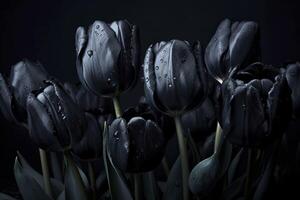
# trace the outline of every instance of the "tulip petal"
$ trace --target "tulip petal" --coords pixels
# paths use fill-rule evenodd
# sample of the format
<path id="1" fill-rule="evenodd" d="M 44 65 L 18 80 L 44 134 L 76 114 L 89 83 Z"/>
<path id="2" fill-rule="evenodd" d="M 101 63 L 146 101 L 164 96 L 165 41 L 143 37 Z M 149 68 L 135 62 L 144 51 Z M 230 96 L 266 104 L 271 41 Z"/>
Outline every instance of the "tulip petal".
<path id="1" fill-rule="evenodd" d="M 87 37 L 85 29 L 82 27 L 78 27 L 76 31 L 75 39 L 75 43 L 77 55 L 81 54 L 81 53 L 83 49 L 86 44 Z"/>
<path id="2" fill-rule="evenodd" d="M 0 110 L 6 119 L 11 122 L 17 122 L 17 121 L 14 115 L 12 108 L 12 104 L 13 98 L 5 79 L 4 78 L 0 72 Z"/>
<path id="3" fill-rule="evenodd" d="M 55 137 L 55 128 L 54 128 L 52 119 L 51 119 L 47 110 L 39 100 L 37 100 L 35 96 L 31 94 L 30 96 L 29 94 L 27 101 L 28 123 L 30 132 L 29 133 L 32 139 L 42 148 L 46 150 L 57 151 L 63 150 L 62 149 L 62 148 Z"/>
<path id="4" fill-rule="evenodd" d="M 296 64 L 290 64 L 287 68 L 286 75 L 288 84 L 292 91 L 292 95 L 291 96 L 293 103 L 293 109 L 294 113 L 296 116 L 300 116 L 300 89 L 299 85 L 300 81 L 299 76 L 300 78 L 300 64 L 298 63 L 294 63 Z"/>

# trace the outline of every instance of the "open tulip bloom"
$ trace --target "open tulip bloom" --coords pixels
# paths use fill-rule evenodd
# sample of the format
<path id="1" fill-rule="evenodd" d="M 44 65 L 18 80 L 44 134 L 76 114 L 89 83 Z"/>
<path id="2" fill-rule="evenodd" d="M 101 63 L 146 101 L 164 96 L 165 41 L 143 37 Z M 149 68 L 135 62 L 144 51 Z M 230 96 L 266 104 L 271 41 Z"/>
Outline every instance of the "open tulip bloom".
<path id="1" fill-rule="evenodd" d="M 57 80 L 50 76 L 41 64 L 24 60 L 12 66 L 9 78 L 0 73 L 0 111 L 8 121 L 27 128 L 31 139 L 39 148 L 42 174 L 34 170 L 18 151 L 13 172 L 23 200 L 98 200 L 102 199 L 123 200 L 155 200 L 232 199 L 259 200 L 266 199 L 276 191 L 271 188 L 280 188 L 287 183 L 287 177 L 299 176 L 300 150 L 300 138 L 298 132 L 300 116 L 300 64 L 296 62 L 280 67 L 260 63 L 259 31 L 258 24 L 252 21 L 232 22 L 226 19 L 221 22 L 204 52 L 199 41 L 192 43 L 178 39 L 158 42 L 149 46 L 145 53 L 143 66 L 140 62 L 141 53 L 138 27 L 124 20 L 107 23 L 96 20 L 89 28 L 79 27 L 75 32 L 76 66 L 80 82 L 76 84 Z M 135 86 L 138 80 L 144 80 L 144 95 L 138 103 L 122 110 L 119 101 L 119 96 Z M 17 200 L 9 195 L 0 193 L 0 199 Z M 143 78 L 139 79 L 139 68 L 143 68 Z"/>

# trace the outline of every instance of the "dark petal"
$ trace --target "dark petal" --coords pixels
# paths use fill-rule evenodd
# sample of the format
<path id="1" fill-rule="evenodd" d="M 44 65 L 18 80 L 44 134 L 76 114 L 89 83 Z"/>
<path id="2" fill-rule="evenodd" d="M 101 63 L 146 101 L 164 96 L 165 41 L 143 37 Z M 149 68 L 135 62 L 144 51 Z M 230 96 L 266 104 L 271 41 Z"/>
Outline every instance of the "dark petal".
<path id="1" fill-rule="evenodd" d="M 102 135 L 101 137 L 102 131 L 98 123 L 98 122 L 94 116 L 88 113 L 85 113 L 85 114 L 87 125 L 84 131 L 84 135 L 80 142 L 74 145 L 73 147 L 73 151 L 80 159 L 84 160 L 88 160 L 99 159 L 102 154 Z"/>
<path id="2" fill-rule="evenodd" d="M 116 118 L 112 123 L 109 128 L 108 143 L 108 149 L 114 163 L 119 168 L 124 171 L 126 171 L 128 167 L 129 148 L 130 142 L 127 128 L 126 121 L 125 120 L 121 118 Z"/>
<path id="3" fill-rule="evenodd" d="M 64 89 L 72 99 L 74 102 L 78 103 L 76 97 L 78 90 L 78 86 L 71 83 L 66 82 L 66 84 L 65 82 L 63 86 L 64 88 Z"/>
<path id="4" fill-rule="evenodd" d="M 212 102 L 209 98 L 207 98 L 200 107 L 199 107 L 194 110 L 184 114 L 182 117 L 182 121 L 184 129 L 186 134 L 189 133 L 191 134 L 193 138 L 197 140 L 200 139 L 200 140 L 206 138 L 209 134 L 215 130 L 216 126 L 216 115 L 214 106 Z"/>
<path id="5" fill-rule="evenodd" d="M 13 89 L 14 96 L 18 105 L 25 110 L 26 106 L 27 97 L 32 91 L 40 89 L 44 86 L 45 86 L 44 81 L 48 79 L 49 77 L 46 71 L 42 65 L 38 63 L 34 63 L 27 60 L 25 60 L 18 63 L 12 67 L 11 72 L 10 80 L 11 84 L 10 84 Z"/>
<path id="6" fill-rule="evenodd" d="M 226 55 L 229 48 L 229 41 L 231 30 L 230 25 L 231 27 L 231 23 L 230 20 L 226 19 L 220 23 L 215 34 L 210 41 L 206 49 L 205 54 L 205 61 L 209 73 L 218 80 L 222 80 L 227 77 L 226 76 L 228 72 L 230 66 L 228 66 L 229 62 L 228 58 L 226 58 Z"/>
<path id="7" fill-rule="evenodd" d="M 71 97 L 66 93 L 61 85 L 55 82 L 52 82 L 54 89 L 56 97 L 52 100 L 58 100 L 57 104 L 52 106 L 56 107 L 56 109 L 57 113 L 67 129 L 69 136 L 67 136 L 72 138 L 72 143 L 76 143 L 76 142 L 80 141 L 83 135 L 83 131 L 85 124 L 84 118 L 83 117 L 83 113 L 73 101 Z M 61 106 L 60 108 L 58 107 Z"/>
<path id="8" fill-rule="evenodd" d="M 197 72 L 197 67 L 195 58 L 189 46 L 185 42 L 177 40 L 172 40 L 165 45 L 158 53 L 155 60 L 155 67 L 156 87 L 157 95 L 161 102 L 167 109 L 169 113 L 178 114 L 182 113 L 193 101 L 196 96 L 201 85 Z"/>
<path id="9" fill-rule="evenodd" d="M 85 29 L 82 27 L 78 27 L 76 31 L 75 40 L 75 44 L 77 55 L 81 54 L 81 52 L 86 44 L 87 40 L 87 37 Z"/>
<path id="10" fill-rule="evenodd" d="M 138 27 L 135 25 L 133 25 L 132 28 L 131 48 L 131 53 L 132 59 L 131 57 L 132 63 L 132 64 L 135 68 L 137 72 L 140 70 L 138 70 L 140 67 L 140 50 L 141 46 L 140 41 L 140 35 Z"/>
<path id="11" fill-rule="evenodd" d="M 56 138 L 55 134 L 56 131 L 51 118 L 49 114 L 41 102 L 34 97 L 34 95 L 29 95 L 27 101 L 28 124 L 29 128 L 29 132 L 30 136 L 35 143 L 41 148 L 52 151 L 60 151 L 63 149 L 62 148 Z"/>
<path id="12" fill-rule="evenodd" d="M 292 93 L 291 97 L 293 102 L 293 109 L 294 113 L 296 116 L 300 116 L 300 78 L 299 80 L 300 74 L 300 64 L 298 63 L 294 63 L 296 64 L 291 64 L 287 67 L 286 76 L 287 81 Z"/>
<path id="13" fill-rule="evenodd" d="M 89 89 L 99 95 L 110 96 L 114 96 L 118 89 L 119 85 L 119 71 L 118 67 L 119 57 L 122 49 L 120 44 L 114 32 L 108 25 L 103 22 L 99 21 L 95 21 L 89 29 L 88 38 L 88 42 L 86 48 L 82 57 L 82 71 L 83 77 Z"/>
<path id="14" fill-rule="evenodd" d="M 145 97 L 148 104 L 156 110 L 162 111 L 162 112 L 167 110 L 160 104 L 160 103 L 156 97 L 156 79 L 155 75 L 154 58 L 155 56 L 153 52 L 153 48 L 152 45 L 147 49 L 144 61 L 144 79 L 145 79 L 144 83 L 144 87 Z"/>
<path id="15" fill-rule="evenodd" d="M 158 53 L 164 46 L 165 45 L 168 43 L 164 41 L 160 41 L 162 42 L 159 42 L 154 45 L 153 45 L 152 49 L 153 49 L 154 54 L 158 54 Z"/>
<path id="16" fill-rule="evenodd" d="M 132 84 L 132 83 L 136 81 L 137 70 L 137 66 L 133 65 L 132 58 L 132 45 L 132 38 L 133 40 L 132 29 L 134 27 L 125 20 L 121 20 L 123 21 L 117 21 L 112 23 L 110 26 L 116 34 L 116 36 L 119 41 L 121 46 L 121 50 L 119 58 L 119 64 L 118 62 L 119 71 L 120 77 L 119 75 L 120 83 L 120 90 L 123 91 L 128 89 Z"/>
<path id="17" fill-rule="evenodd" d="M 229 63 L 231 67 L 240 66 L 244 63 L 254 45 L 254 44 L 258 30 L 258 25 L 254 22 L 248 21 L 250 22 L 243 22 L 239 23 L 235 30 L 232 33 L 230 39 L 229 56 L 230 54 L 230 63 Z"/>
<path id="18" fill-rule="evenodd" d="M 14 115 L 12 108 L 12 98 L 13 98 L 5 79 L 4 78 L 0 72 L 0 110 L 6 119 L 11 122 L 17 122 L 17 121 Z"/>
<path id="19" fill-rule="evenodd" d="M 270 132 L 272 132 L 274 138 L 278 137 L 283 133 L 287 126 L 291 118 L 292 112 L 292 106 L 291 91 L 289 87 L 288 88 L 287 80 L 283 74 L 276 76 L 272 89 L 270 90 L 267 102 L 269 118 L 270 120 Z"/>

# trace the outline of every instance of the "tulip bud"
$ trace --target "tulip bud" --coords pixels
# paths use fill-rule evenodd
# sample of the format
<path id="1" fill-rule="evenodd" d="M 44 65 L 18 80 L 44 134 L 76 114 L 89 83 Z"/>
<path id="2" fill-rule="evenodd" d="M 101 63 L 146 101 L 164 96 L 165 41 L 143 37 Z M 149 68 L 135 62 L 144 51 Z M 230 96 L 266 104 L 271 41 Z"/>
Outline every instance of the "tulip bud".
<path id="1" fill-rule="evenodd" d="M 221 116 L 221 123 L 223 130 L 223 132 L 229 140 L 234 144 L 251 147 L 260 146 L 271 139 L 276 138 L 285 130 L 291 116 L 291 102 L 290 93 L 284 73 L 279 69 L 259 63 L 254 63 L 242 71 L 233 73 L 230 78 L 223 83 L 222 88 L 222 96 L 223 106 Z"/>
<path id="2" fill-rule="evenodd" d="M 259 32 L 258 25 L 254 22 L 250 21 L 236 22 L 232 23 L 230 20 L 226 19 L 221 22 L 215 34 L 212 38 L 207 47 L 205 53 L 205 62 L 207 66 L 208 71 L 214 78 L 220 82 L 223 82 L 228 76 L 232 69 L 236 67 L 241 69 L 252 63 L 260 60 L 259 36 Z"/>
<path id="3" fill-rule="evenodd" d="M 99 123 L 94 115 L 87 113 L 85 113 L 86 125 L 82 139 L 77 143 L 73 145 L 72 152 L 82 160 L 86 160 L 88 161 L 98 159 L 102 156 L 102 131 Z"/>
<path id="4" fill-rule="evenodd" d="M 62 86 L 57 83 L 53 81 L 46 81 L 49 85 L 42 91 L 36 94 L 30 94 L 27 99 L 27 104 L 28 122 L 30 135 L 32 139 L 36 142 L 39 147 L 46 150 L 55 151 L 60 151 L 71 148 L 72 145 L 79 142 L 81 139 L 83 134 L 84 124 L 83 113 L 79 110 L 77 105 L 73 102 L 71 98 L 64 90 Z"/>
<path id="5" fill-rule="evenodd" d="M 9 81 L 6 81 L 4 77 L 0 74 L 0 109 L 6 118 L 10 121 L 18 123 L 26 123 L 26 103 L 27 97 L 32 91 L 37 90 L 45 86 L 44 80 L 48 80 L 49 76 L 43 66 L 39 63 L 34 63 L 27 60 L 24 60 L 19 62 L 11 68 L 11 71 Z"/>
<path id="6" fill-rule="evenodd" d="M 160 163 L 162 158 L 164 154 L 164 150 L 165 144 L 164 136 L 161 130 L 155 123 L 150 120 L 146 120 L 140 117 L 134 117 L 127 123 L 125 119 L 121 118 L 115 119 L 109 128 L 108 144 L 108 148 L 115 166 L 116 165 L 122 170 L 126 172 L 142 172 L 149 171 L 155 168 Z"/>
<path id="7" fill-rule="evenodd" d="M 149 104 L 157 110 L 171 116 L 176 116 L 193 109 L 202 103 L 206 97 L 207 91 L 207 86 L 205 68 L 203 63 L 201 47 L 199 41 L 193 47 L 186 42 L 178 40 L 173 40 L 166 43 L 164 42 L 158 43 L 149 47 L 146 54 L 144 62 L 145 92 L 146 98 Z"/>
<path id="8" fill-rule="evenodd" d="M 77 71 L 81 82 L 87 89 L 98 95 L 113 97 L 130 88 L 135 84 L 138 75 L 139 59 L 139 36 L 137 28 L 135 25 L 131 25 L 128 21 L 124 20 L 125 21 L 116 21 L 109 25 L 101 21 L 95 21 L 90 27 L 87 34 L 83 27 L 78 27 L 76 34 L 77 67 Z"/>

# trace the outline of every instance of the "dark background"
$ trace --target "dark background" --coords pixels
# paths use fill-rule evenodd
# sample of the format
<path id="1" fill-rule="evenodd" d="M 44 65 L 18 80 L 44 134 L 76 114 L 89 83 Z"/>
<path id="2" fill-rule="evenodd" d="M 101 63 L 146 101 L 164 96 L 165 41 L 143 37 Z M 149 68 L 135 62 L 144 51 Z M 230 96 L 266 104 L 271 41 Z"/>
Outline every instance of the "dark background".
<path id="1" fill-rule="evenodd" d="M 78 82 L 75 65 L 75 59 L 74 36 L 76 28 L 81 25 L 87 26 L 97 19 L 109 22 L 119 19 L 127 19 L 140 27 L 143 55 L 147 46 L 153 42 L 175 38 L 192 41 L 199 40 L 206 46 L 220 21 L 225 18 L 229 18 L 233 20 L 253 20 L 259 22 L 261 29 L 261 41 L 263 61 L 270 64 L 279 65 L 287 61 L 300 60 L 300 22 L 299 7 L 296 2 L 287 0 L 257 0 L 253 1 L 247 0 L 237 0 L 221 1 L 214 0 L 202 1 L 198 0 L 192 1 L 185 0 L 180 2 L 170 1 L 152 1 L 130 0 L 116 1 L 112 0 L 68 1 L 55 0 L 51 1 L 29 0 L 12 0 L 6 3 L 0 2 L 0 72 L 8 75 L 11 66 L 24 57 L 34 61 L 39 60 L 52 75 L 63 81 Z M 8 187 L 6 183 L 13 182 L 13 163 L 16 149 L 20 151 L 35 167 L 39 166 L 35 159 L 37 150 L 28 137 L 25 130 L 10 124 L 0 115 L 0 191 Z M 135 89 L 123 96 L 123 105 L 134 105 L 142 91 L 142 87 L 140 83 Z"/>

